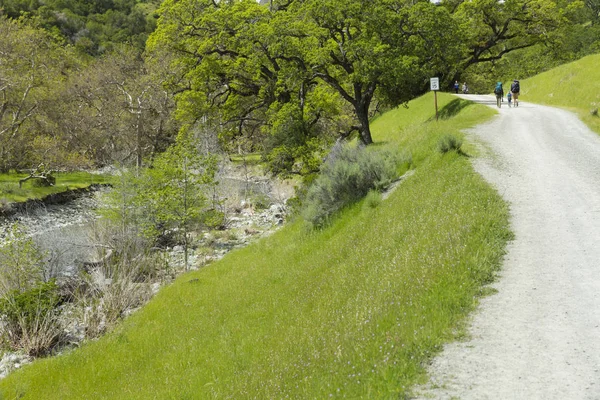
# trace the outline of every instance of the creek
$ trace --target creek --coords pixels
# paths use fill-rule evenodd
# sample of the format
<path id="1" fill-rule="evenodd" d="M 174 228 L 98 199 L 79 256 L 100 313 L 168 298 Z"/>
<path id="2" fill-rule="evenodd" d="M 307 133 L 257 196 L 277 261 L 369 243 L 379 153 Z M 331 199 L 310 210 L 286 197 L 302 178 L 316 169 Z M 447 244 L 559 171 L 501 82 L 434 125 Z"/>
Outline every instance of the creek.
<path id="1" fill-rule="evenodd" d="M 95 252 L 92 237 L 94 222 L 98 218 L 95 211 L 98 201 L 98 191 L 82 193 L 79 197 L 62 204 L 53 204 L 47 205 L 40 202 L 33 204 L 9 217 L 1 218 L 0 223 L 0 243 L 4 242 L 13 224 L 17 223 L 46 255 L 49 261 L 47 275 L 57 277 L 74 274 L 76 270 L 76 260 L 87 260 L 95 256 Z"/>

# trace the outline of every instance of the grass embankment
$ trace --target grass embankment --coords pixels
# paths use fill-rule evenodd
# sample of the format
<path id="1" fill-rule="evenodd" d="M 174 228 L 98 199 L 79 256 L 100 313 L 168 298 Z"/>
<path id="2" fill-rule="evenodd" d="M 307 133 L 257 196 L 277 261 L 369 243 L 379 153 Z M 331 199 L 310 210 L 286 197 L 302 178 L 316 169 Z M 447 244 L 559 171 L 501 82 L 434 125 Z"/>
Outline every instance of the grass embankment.
<path id="1" fill-rule="evenodd" d="M 521 93 L 524 100 L 536 103 L 566 108 L 577 113 L 583 121 L 593 130 L 600 134 L 600 115 L 592 115 L 591 110 L 600 110 L 600 54 L 595 54 L 581 59 L 571 63 L 565 64 L 551 70 L 522 81 L 521 86 Z"/>
<path id="2" fill-rule="evenodd" d="M 66 355 L 34 362 L 0 381 L 0 390 L 5 399 L 21 396 L 25 399 L 72 399 L 321 398 L 401 398 L 412 385 L 424 377 L 423 364 L 446 342 L 460 334 L 465 315 L 473 308 L 484 284 L 490 281 L 501 260 L 506 241 L 509 237 L 507 205 L 474 171 L 468 159 L 453 152 L 442 155 L 435 150 L 440 134 L 452 133 L 461 136 L 458 130 L 484 120 L 495 112 L 487 107 L 469 104 L 445 94 L 440 96 L 444 119 L 432 122 L 433 98 L 429 95 L 412 102 L 408 110 L 400 108 L 385 114 L 373 123 L 374 138 L 383 146 L 411 153 L 417 171 L 375 209 L 364 203 L 348 208 L 328 229 L 308 232 L 300 222 L 293 223 L 276 233 L 201 270 L 185 274 L 109 335 Z"/>
<path id="3" fill-rule="evenodd" d="M 0 174 L 0 199 L 6 202 L 22 202 L 31 199 L 41 199 L 51 194 L 87 187 L 93 184 L 103 183 L 107 183 L 108 178 L 103 175 L 91 174 L 87 172 L 73 172 L 71 173 L 54 173 L 53 175 L 56 179 L 55 185 L 45 187 L 35 186 L 33 179 L 25 182 L 19 188 L 19 180 L 28 177 L 27 173 L 20 173 Z"/>

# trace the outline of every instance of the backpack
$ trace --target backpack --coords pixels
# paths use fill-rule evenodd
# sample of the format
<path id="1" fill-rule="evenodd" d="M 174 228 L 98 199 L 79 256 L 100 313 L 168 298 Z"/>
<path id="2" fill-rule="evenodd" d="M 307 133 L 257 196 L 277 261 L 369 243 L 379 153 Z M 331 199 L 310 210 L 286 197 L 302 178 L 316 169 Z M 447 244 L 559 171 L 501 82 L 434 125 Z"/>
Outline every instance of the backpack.
<path id="1" fill-rule="evenodd" d="M 520 91 L 520 86 L 518 81 L 514 82 L 513 82 L 511 86 L 511 92 L 515 93 L 519 93 Z"/>
<path id="2" fill-rule="evenodd" d="M 494 90 L 494 93 L 497 94 L 501 94 L 503 93 L 502 84 L 503 83 L 498 82 Z"/>

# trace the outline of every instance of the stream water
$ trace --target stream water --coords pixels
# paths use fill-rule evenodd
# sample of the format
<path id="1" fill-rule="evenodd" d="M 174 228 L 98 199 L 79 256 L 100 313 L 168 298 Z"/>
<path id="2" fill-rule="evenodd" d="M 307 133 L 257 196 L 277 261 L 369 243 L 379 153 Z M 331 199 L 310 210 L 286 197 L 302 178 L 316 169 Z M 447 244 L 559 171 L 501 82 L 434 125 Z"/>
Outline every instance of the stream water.
<path id="1" fill-rule="evenodd" d="M 98 192 L 84 194 L 80 197 L 67 203 L 48 205 L 39 204 L 15 215 L 0 220 L 0 244 L 6 239 L 7 233 L 15 222 L 30 236 L 43 252 L 47 254 L 48 264 L 48 275 L 55 277 L 73 274 L 75 269 L 76 260 L 87 260 L 95 256 L 95 250 L 91 236 L 94 222 L 97 218 L 95 211 Z"/>
<path id="2" fill-rule="evenodd" d="M 34 241 L 42 251 L 47 254 L 48 264 L 47 277 L 63 277 L 75 274 L 77 261 L 90 261 L 98 258 L 93 237 L 95 222 L 98 218 L 96 211 L 102 191 L 110 189 L 105 188 L 97 191 L 83 193 L 80 197 L 62 204 L 38 204 L 7 218 L 0 218 L 0 247 L 6 239 L 7 233 L 16 221 Z M 230 229 L 241 229 L 240 240 L 224 245 L 227 249 L 245 244 L 249 238 L 243 232 L 244 227 L 251 227 L 251 231 L 256 229 L 263 231 L 284 221 L 280 208 L 293 193 L 291 186 L 279 185 L 268 179 L 243 179 L 233 174 L 218 176 L 219 185 L 216 194 L 227 210 Z M 272 209 L 261 212 L 243 212 L 237 215 L 233 210 L 241 208 L 248 201 L 255 201 L 262 196 L 265 204 L 280 204 Z"/>

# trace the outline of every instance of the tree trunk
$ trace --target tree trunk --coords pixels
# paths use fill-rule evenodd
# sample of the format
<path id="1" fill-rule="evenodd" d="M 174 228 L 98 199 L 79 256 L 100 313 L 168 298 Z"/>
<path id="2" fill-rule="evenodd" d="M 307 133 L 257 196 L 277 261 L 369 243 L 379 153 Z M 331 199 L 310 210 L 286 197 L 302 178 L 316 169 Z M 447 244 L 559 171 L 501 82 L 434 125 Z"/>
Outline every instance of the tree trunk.
<path id="1" fill-rule="evenodd" d="M 369 105 L 362 103 L 355 105 L 355 112 L 360 124 L 359 133 L 361 142 L 365 145 L 373 144 L 373 142 L 370 130 L 369 116 L 368 113 Z"/>

